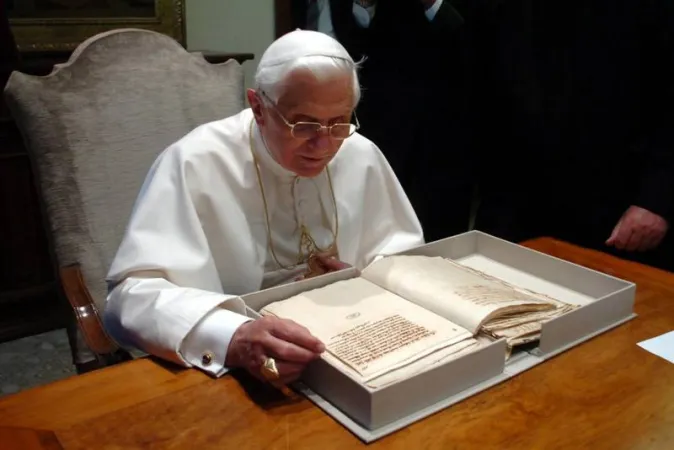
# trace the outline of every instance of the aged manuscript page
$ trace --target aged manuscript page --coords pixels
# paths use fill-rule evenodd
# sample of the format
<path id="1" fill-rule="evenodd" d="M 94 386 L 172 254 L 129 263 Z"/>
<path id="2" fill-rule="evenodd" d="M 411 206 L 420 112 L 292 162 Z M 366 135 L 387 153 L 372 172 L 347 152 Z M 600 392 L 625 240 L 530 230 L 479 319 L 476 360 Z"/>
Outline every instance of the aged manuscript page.
<path id="1" fill-rule="evenodd" d="M 307 328 L 327 346 L 324 359 L 362 383 L 372 387 L 381 387 L 479 349 L 493 338 L 505 338 L 509 348 L 539 339 L 542 322 L 567 312 L 573 307 L 556 300 L 512 286 L 500 280 L 441 257 L 411 256 L 390 256 L 381 259 L 364 269 L 360 277 L 337 282 L 266 306 L 260 313 L 291 319 Z"/>
<path id="2" fill-rule="evenodd" d="M 441 359 L 475 344 L 472 333 L 456 324 L 392 293 L 363 278 L 353 278 L 300 294 L 289 299 L 267 305 L 260 313 L 291 319 L 304 326 L 326 345 L 326 359 L 366 384 L 381 376 L 403 368 L 431 354 Z M 390 376 L 383 381 L 389 383 L 400 377 Z M 408 372 L 398 371 L 399 376 L 403 376 Z"/>
<path id="3" fill-rule="evenodd" d="M 512 286 L 503 281 L 445 258 L 440 257 L 412 256 L 401 255 L 383 258 L 363 270 L 362 277 L 397 294 L 466 328 L 474 334 L 482 331 L 497 338 L 506 338 L 509 345 L 516 345 L 536 339 L 540 332 L 542 322 L 569 311 L 573 307 L 559 301 Z"/>

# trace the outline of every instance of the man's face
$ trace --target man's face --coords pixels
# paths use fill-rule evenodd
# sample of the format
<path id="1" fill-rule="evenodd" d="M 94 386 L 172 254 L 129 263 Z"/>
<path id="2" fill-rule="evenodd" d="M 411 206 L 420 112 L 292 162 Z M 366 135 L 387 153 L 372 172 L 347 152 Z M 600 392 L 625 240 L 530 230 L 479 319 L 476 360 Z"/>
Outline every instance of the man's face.
<path id="1" fill-rule="evenodd" d="M 299 122 L 315 122 L 326 126 L 338 123 L 350 123 L 353 107 L 353 81 L 350 75 L 337 75 L 319 82 L 309 71 L 296 71 L 289 75 L 285 88 L 283 89 L 276 108 L 271 103 L 261 92 L 249 91 L 248 98 L 263 136 L 276 161 L 283 167 L 303 177 L 313 177 L 319 174 L 339 150 L 343 141 L 330 137 L 327 130 L 321 130 L 316 137 L 306 139 L 293 137 L 291 130 L 281 117 L 281 115 L 291 124 Z"/>

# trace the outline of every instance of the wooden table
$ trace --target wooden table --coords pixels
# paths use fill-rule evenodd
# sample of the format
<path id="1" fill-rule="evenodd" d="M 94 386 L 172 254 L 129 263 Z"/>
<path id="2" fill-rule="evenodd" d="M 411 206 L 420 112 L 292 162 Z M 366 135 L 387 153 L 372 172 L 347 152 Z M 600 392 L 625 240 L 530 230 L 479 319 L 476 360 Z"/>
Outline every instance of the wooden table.
<path id="1" fill-rule="evenodd" d="M 637 283 L 636 319 L 568 351 L 508 381 L 370 445 L 374 448 L 411 449 L 424 448 L 535 449 L 674 449 L 674 365 L 639 348 L 636 343 L 674 329 L 674 275 L 548 239 L 538 239 L 524 245 Z M 180 370 L 149 359 L 142 359 L 36 388 L 0 400 L 0 449 L 191 449 L 340 449 L 364 447 L 362 442 L 307 400 L 283 401 L 246 376 L 236 375 L 214 380 L 196 370 Z"/>

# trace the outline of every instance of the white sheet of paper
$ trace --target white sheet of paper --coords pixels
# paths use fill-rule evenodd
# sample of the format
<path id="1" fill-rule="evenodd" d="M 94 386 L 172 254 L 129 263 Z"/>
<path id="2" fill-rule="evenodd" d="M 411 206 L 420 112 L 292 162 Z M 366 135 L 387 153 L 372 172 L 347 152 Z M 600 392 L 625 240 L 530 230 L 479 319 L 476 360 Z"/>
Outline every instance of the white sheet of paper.
<path id="1" fill-rule="evenodd" d="M 674 363 L 674 330 L 660 336 L 643 341 L 637 344 L 644 349 L 673 363 Z"/>

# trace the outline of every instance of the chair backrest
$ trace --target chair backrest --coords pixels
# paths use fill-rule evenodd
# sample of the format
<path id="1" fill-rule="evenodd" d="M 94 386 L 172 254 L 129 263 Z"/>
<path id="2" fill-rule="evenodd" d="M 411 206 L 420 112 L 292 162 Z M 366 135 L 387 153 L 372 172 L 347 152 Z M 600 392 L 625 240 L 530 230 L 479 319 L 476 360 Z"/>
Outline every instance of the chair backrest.
<path id="1" fill-rule="evenodd" d="M 156 32 L 133 29 L 121 29 L 100 34 L 84 42 L 76 49 L 67 63 L 56 66 L 49 76 L 39 77 L 13 72 L 6 86 L 5 97 L 24 139 L 37 173 L 58 264 L 62 267 L 79 264 L 87 287 L 99 309 L 104 303 L 106 292 L 105 276 L 121 240 L 135 200 L 150 166 L 160 152 L 198 125 L 240 112 L 244 107 L 243 69 L 234 59 L 221 64 L 210 64 L 199 54 L 189 53 L 174 40 Z"/>

